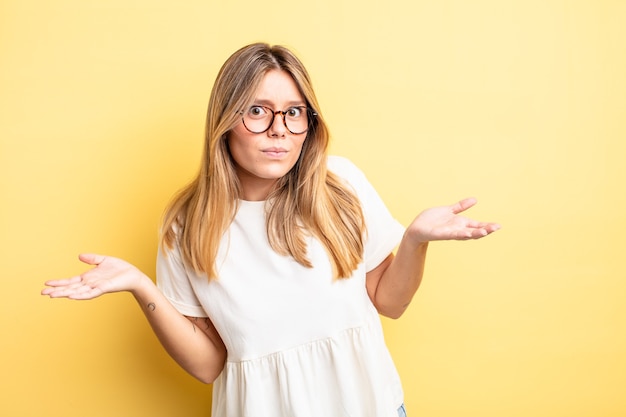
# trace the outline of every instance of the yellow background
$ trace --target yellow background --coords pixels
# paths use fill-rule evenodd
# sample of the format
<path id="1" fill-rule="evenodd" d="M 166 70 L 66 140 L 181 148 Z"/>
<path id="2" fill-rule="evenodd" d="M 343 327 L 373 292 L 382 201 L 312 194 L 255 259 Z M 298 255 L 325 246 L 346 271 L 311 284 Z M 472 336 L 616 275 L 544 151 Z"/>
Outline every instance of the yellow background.
<path id="1" fill-rule="evenodd" d="M 201 148 L 205 107 L 214 78 L 222 62 L 241 45 L 260 40 L 287 45 L 297 52 L 309 69 L 333 135 L 332 152 L 349 157 L 365 171 L 398 219 L 407 225 L 421 209 L 473 195 L 480 199 L 471 216 L 503 223 L 502 231 L 481 241 L 432 243 L 425 281 L 408 312 L 398 321 L 384 320 L 388 343 L 403 379 L 409 417 L 626 416 L 626 192 L 626 1 L 488 0 L 285 1 L 3 0 L 0 4 L 0 338 L 0 416 L 178 417 L 209 416 L 210 388 L 188 377 L 165 355 L 129 294 L 116 294 L 86 303 L 40 297 L 43 280 L 69 276 L 83 270 L 75 255 L 90 251 L 123 257 L 153 276 L 159 218 L 168 198 L 196 172 Z"/>

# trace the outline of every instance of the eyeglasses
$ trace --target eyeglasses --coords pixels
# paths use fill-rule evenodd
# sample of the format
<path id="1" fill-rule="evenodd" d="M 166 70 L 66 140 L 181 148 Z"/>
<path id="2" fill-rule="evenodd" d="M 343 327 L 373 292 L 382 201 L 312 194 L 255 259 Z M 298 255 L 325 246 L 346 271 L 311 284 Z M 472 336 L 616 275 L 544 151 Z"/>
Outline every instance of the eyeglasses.
<path id="1" fill-rule="evenodd" d="M 293 106 L 284 111 L 280 110 L 274 110 L 264 106 L 254 105 L 245 110 L 241 111 L 243 123 L 247 130 L 253 133 L 263 133 L 270 129 L 274 122 L 275 115 L 279 114 L 283 117 L 283 122 L 288 131 L 293 134 L 304 134 L 309 128 L 309 119 L 318 115 L 313 110 L 304 106 Z"/>

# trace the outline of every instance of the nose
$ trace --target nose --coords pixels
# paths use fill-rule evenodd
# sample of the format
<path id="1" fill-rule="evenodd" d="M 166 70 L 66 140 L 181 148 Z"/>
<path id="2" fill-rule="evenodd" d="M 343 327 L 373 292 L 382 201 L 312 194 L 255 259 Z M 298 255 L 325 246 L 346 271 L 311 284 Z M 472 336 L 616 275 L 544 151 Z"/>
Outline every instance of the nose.
<path id="1" fill-rule="evenodd" d="M 268 135 L 271 137 L 284 137 L 288 131 L 285 124 L 284 115 L 281 111 L 274 111 L 274 117 L 270 126 L 268 130 Z"/>

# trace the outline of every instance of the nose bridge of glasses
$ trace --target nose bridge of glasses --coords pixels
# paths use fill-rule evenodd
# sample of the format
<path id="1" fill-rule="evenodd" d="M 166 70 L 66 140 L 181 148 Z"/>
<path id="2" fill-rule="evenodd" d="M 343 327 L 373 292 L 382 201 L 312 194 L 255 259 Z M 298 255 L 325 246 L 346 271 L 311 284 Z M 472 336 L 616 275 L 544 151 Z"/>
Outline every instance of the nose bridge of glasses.
<path id="1" fill-rule="evenodd" d="M 275 115 L 281 115 L 282 122 L 282 126 L 288 130 L 290 130 L 289 129 L 287 125 L 286 116 L 287 112 L 288 111 L 268 109 L 271 114 L 271 116 L 269 124 L 268 129 L 272 129 L 275 124 L 276 119 Z"/>

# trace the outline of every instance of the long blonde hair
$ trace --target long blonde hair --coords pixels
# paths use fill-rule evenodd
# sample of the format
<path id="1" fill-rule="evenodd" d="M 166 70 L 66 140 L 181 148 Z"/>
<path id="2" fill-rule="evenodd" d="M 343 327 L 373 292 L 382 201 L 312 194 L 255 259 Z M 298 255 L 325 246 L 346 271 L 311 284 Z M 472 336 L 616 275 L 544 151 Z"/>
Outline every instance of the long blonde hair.
<path id="1" fill-rule="evenodd" d="M 363 256 L 365 225 L 359 201 L 352 190 L 338 177 L 327 170 L 326 163 L 329 133 L 322 117 L 307 71 L 297 57 L 285 47 L 256 43 L 241 48 L 226 61 L 219 72 L 212 90 L 207 111 L 205 144 L 200 169 L 195 179 L 178 193 L 165 211 L 162 229 L 162 246 L 170 248 L 178 241 L 184 262 L 198 272 L 205 272 L 210 279 L 217 277 L 215 262 L 221 240 L 235 216 L 241 196 L 241 189 L 227 142 L 227 135 L 240 121 L 240 111 L 251 103 L 257 88 L 266 73 L 272 69 L 284 71 L 291 75 L 309 107 L 317 113 L 312 119 L 298 160 L 293 168 L 281 178 L 268 198 L 266 225 L 270 246 L 279 254 L 292 256 L 297 262 L 306 267 L 313 267 L 307 256 L 306 235 L 312 235 L 320 241 L 329 255 L 336 278 L 348 277 L 361 261 Z"/>

